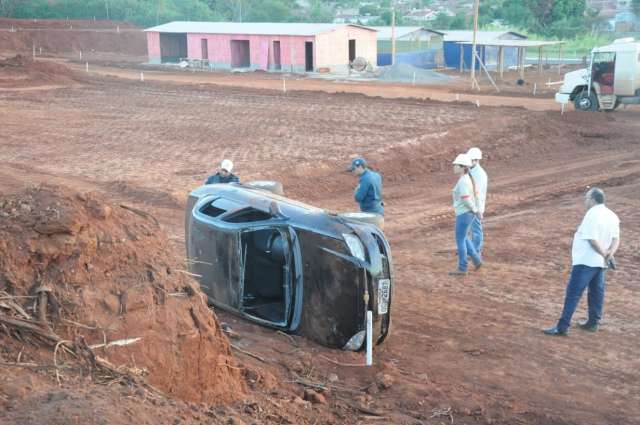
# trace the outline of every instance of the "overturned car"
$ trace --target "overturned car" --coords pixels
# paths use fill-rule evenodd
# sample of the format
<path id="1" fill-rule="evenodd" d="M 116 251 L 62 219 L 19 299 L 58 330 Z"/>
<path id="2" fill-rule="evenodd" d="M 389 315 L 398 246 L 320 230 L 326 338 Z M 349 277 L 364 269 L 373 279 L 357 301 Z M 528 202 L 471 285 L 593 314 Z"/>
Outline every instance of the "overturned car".
<path id="1" fill-rule="evenodd" d="M 377 226 L 343 215 L 331 214 L 321 209 L 288 199 L 258 186 L 234 184 L 214 184 L 200 187 L 190 193 L 187 203 L 185 229 L 187 255 L 190 271 L 196 275 L 211 304 L 267 326 L 306 336 L 324 345 L 356 350 L 362 347 L 365 336 L 365 321 L 367 309 L 373 312 L 373 341 L 380 344 L 389 333 L 393 280 L 393 269 L 388 241 Z"/>

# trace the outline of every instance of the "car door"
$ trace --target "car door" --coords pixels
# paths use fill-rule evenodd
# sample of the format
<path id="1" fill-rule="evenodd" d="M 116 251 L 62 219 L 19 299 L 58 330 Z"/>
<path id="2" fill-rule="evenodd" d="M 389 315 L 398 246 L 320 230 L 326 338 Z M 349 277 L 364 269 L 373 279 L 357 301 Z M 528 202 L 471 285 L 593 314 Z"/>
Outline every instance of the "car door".
<path id="1" fill-rule="evenodd" d="M 237 227 L 227 225 L 217 218 L 227 211 L 233 209 L 238 206 L 231 201 L 222 198 L 205 197 L 194 206 L 187 228 L 187 252 L 190 271 L 195 274 L 208 298 L 212 304 L 230 309 L 238 309 L 241 296 L 240 284 L 241 280 L 241 265 L 240 232 Z"/>

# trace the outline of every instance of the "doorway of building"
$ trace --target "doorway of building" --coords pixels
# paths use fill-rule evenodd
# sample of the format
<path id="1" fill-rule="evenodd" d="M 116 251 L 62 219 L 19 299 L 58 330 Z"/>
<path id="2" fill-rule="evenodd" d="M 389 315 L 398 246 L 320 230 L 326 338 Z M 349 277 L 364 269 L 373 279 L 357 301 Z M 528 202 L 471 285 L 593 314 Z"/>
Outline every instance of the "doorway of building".
<path id="1" fill-rule="evenodd" d="M 349 42 L 348 50 L 349 60 L 350 63 L 354 61 L 356 57 L 356 40 L 354 39 L 350 39 Z"/>
<path id="2" fill-rule="evenodd" d="M 281 58 L 280 41 L 273 41 L 273 49 L 274 69 L 277 70 L 281 70 Z"/>
<path id="3" fill-rule="evenodd" d="M 178 33 L 160 33 L 160 40 L 161 62 L 164 63 L 176 63 L 188 57 L 187 48 L 187 39 L 186 34 Z"/>
<path id="4" fill-rule="evenodd" d="M 206 39 L 201 39 L 201 57 L 203 60 L 207 60 L 209 59 L 208 54 L 208 40 Z"/>
<path id="5" fill-rule="evenodd" d="M 313 42 L 305 42 L 305 70 L 309 72 L 314 70 L 313 57 Z"/>
<path id="6" fill-rule="evenodd" d="M 231 40 L 231 68 L 246 68 L 250 67 L 251 63 L 250 58 L 250 44 L 249 40 Z"/>

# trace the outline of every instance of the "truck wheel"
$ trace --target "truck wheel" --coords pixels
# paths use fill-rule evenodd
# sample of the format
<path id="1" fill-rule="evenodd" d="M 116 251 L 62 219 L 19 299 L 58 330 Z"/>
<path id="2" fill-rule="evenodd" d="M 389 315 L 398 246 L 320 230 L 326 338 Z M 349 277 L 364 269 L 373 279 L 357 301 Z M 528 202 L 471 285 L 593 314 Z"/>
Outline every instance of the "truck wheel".
<path id="1" fill-rule="evenodd" d="M 281 182 L 273 181 L 252 181 L 245 183 L 245 185 L 253 188 L 263 190 L 279 195 L 284 195 L 283 186 Z"/>
<path id="2" fill-rule="evenodd" d="M 377 214 L 362 212 L 351 212 L 347 213 L 343 213 L 338 215 L 348 221 L 362 222 L 361 223 L 373 224 L 382 229 L 384 225 L 384 220 L 383 216 Z"/>
<path id="3" fill-rule="evenodd" d="M 593 91 L 589 94 L 586 90 L 583 90 L 575 97 L 574 101 L 574 105 L 576 110 L 587 111 L 598 111 L 598 103 L 596 95 Z"/>

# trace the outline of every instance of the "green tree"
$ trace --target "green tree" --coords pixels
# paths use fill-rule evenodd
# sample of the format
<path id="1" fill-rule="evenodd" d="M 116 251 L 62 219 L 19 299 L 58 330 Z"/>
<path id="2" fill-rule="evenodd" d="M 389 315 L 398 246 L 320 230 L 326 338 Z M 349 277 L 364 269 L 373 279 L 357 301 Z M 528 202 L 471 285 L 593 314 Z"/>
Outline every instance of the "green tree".
<path id="1" fill-rule="evenodd" d="M 307 22 L 318 23 L 328 23 L 332 22 L 333 18 L 333 14 L 329 6 L 320 1 L 321 0 L 317 0 L 312 3 L 308 13 Z"/>
<path id="2" fill-rule="evenodd" d="M 633 10 L 636 15 L 640 17 L 640 0 L 632 0 L 632 4 L 631 2 L 632 8 Z"/>
<path id="3" fill-rule="evenodd" d="M 243 20 L 249 22 L 288 22 L 293 19 L 292 10 L 289 4 L 282 0 L 260 0 L 258 1 L 252 1 Z"/>

